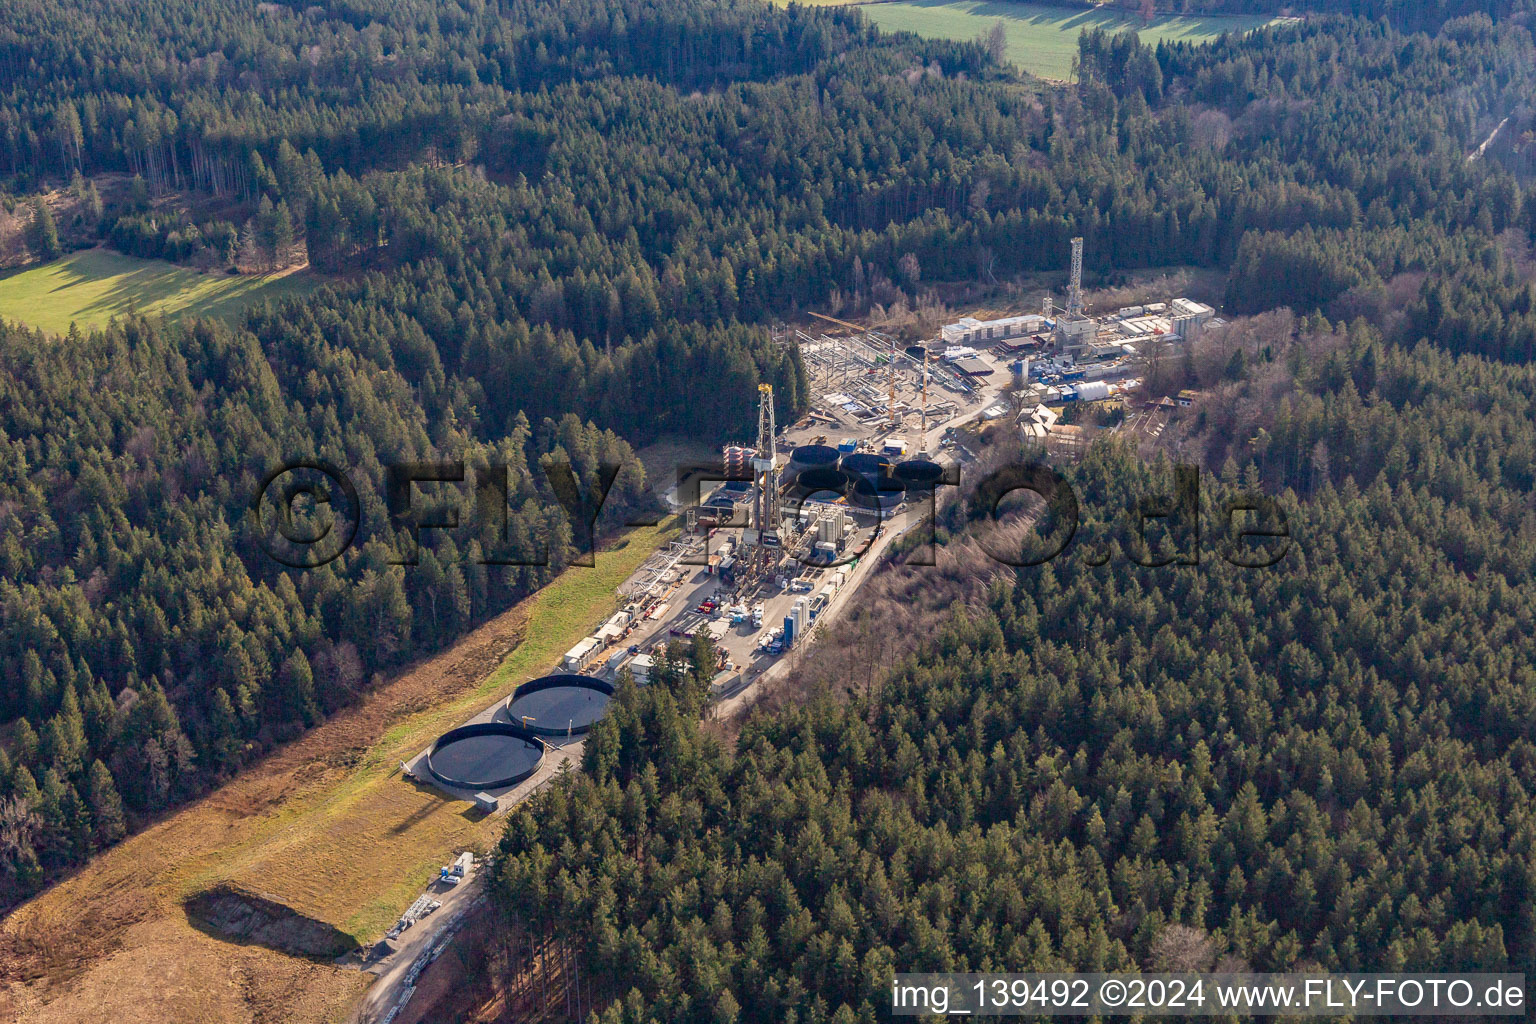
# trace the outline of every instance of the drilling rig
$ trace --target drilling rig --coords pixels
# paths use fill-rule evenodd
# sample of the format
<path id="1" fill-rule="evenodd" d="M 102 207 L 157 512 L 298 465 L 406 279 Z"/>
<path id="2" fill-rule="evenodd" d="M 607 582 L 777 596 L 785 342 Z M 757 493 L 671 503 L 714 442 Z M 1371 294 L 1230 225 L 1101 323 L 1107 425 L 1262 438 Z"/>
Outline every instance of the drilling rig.
<path id="1" fill-rule="evenodd" d="M 1073 237 L 1071 241 L 1071 257 L 1067 303 L 1066 307 L 1056 321 L 1055 336 L 1063 351 L 1070 354 L 1078 352 L 1090 344 L 1097 330 L 1095 323 L 1086 316 L 1082 290 L 1082 277 L 1084 242 L 1083 237 Z M 1051 304 L 1048 296 L 1043 305 L 1046 311 L 1050 310 Z"/>
<path id="2" fill-rule="evenodd" d="M 1078 320 L 1083 317 L 1084 307 L 1081 287 L 1084 246 L 1084 238 L 1075 236 L 1071 241 L 1071 254 L 1069 286 L 1066 315 L 1069 320 Z"/>
<path id="3" fill-rule="evenodd" d="M 753 564 L 760 568 L 766 565 L 781 545 L 779 534 L 779 479 L 774 448 L 776 431 L 772 386 L 765 383 L 759 385 L 759 410 L 756 449 L 752 461 L 755 489 L 752 512 Z"/>

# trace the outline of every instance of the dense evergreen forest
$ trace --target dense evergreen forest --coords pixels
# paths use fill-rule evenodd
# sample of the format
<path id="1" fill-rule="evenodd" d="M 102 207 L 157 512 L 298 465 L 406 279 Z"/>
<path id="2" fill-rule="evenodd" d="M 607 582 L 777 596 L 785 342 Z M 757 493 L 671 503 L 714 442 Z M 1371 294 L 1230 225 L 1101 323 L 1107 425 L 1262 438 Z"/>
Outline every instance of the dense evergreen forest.
<path id="1" fill-rule="evenodd" d="M 215 0 L 12 0 L 0 25 L 0 167 L 7 206 L 75 182 L 87 209 L 101 179 L 128 183 L 101 207 L 96 234 L 128 250 L 178 257 L 209 238 L 223 252 L 247 225 L 297 244 L 331 284 L 303 302 L 259 310 L 236 326 L 131 321 L 92 335 L 51 340 L 12 326 L 0 330 L 0 430 L 11 453 L 0 489 L 0 635 L 14 656 L 0 671 L 0 897 L 11 899 L 343 705 L 377 673 L 436 647 L 538 585 L 570 556 L 571 538 L 536 466 L 546 454 L 568 457 L 584 477 L 663 433 L 726 441 L 748 429 L 757 381 L 772 382 L 787 417 L 806 403 L 799 355 L 772 342 L 769 324 L 808 306 L 852 311 L 913 296 L 920 282 L 990 279 L 1059 267 L 1067 238 L 1083 233 L 1094 269 L 1191 264 L 1232 271 L 1227 301 L 1236 313 L 1287 305 L 1372 321 L 1386 351 L 1426 338 L 1450 359 L 1471 352 L 1518 365 L 1531 356 L 1531 292 L 1523 268 L 1536 206 L 1510 164 L 1466 157 L 1531 91 L 1529 27 L 1503 9 L 1442 24 L 1322 18 L 1200 48 L 1085 36 L 1076 86 L 1048 92 L 993 63 L 984 46 L 879 36 L 854 10 L 776 9 L 756 1 L 355 0 L 323 5 Z M 289 572 L 263 558 L 245 532 L 242 510 L 268 467 L 309 456 L 356 468 L 377 522 L 384 463 L 452 456 L 513 465 L 513 533 L 551 545 L 550 569 L 483 567 L 465 539 L 428 552 L 417 570 L 389 566 L 378 535 L 322 571 Z M 646 499 L 633 468 L 609 505 L 614 521 Z M 154 212 L 221 203 L 216 222 Z"/>
<path id="2" fill-rule="evenodd" d="M 1203 227 L 1211 248 L 1185 257 L 1231 267 L 1228 303 L 1241 314 L 1286 304 L 1301 310 L 1241 318 L 1180 358 L 1172 371 L 1211 396 L 1177 441 L 1204 465 L 1207 512 L 1239 491 L 1268 490 L 1284 508 L 1295 547 L 1280 565 L 1258 572 L 1207 555 L 1199 566 L 1143 568 L 1124 556 L 1121 513 L 1170 488 L 1171 469 L 1106 440 L 1067 471 L 1085 500 L 1084 535 L 1113 545 L 1103 566 L 1072 555 L 1001 578 L 978 606 L 956 610 L 918 651 L 869 690 L 838 684 L 806 706 L 754 716 L 729 748 L 700 723 L 695 651 L 658 685 L 628 689 L 588 740 L 583 772 L 514 813 L 502 842 L 494 889 L 505 920 L 501 980 L 514 1004 L 558 1018 L 618 1023 L 884 1020 L 893 970 L 1297 969 L 1530 971 L 1536 964 L 1536 824 L 1530 813 L 1536 753 L 1536 579 L 1536 375 L 1529 348 L 1531 210 L 1519 179 L 1468 154 L 1499 119 L 1515 110 L 1533 44 L 1525 25 L 1468 18 L 1410 37 L 1383 22 L 1322 21 L 1196 50 L 1091 35 L 1082 42 L 1083 82 L 1053 105 L 1029 156 L 1054 182 L 1096 180 L 1087 221 L 1115 259 L 1136 244 L 1119 188 L 1168 189 L 1197 180 L 1234 202 Z M 978 528 L 959 505 L 940 531 L 953 542 Z M 1202 221 L 1171 215 L 1165 245 Z"/>
<path id="3" fill-rule="evenodd" d="M 1526 970 L 1536 964 L 1536 664 L 1532 664 L 1536 369 L 1385 345 L 1375 328 L 1333 329 L 1317 320 L 1232 339 L 1216 399 L 1193 436 L 1222 469 L 1204 482 L 1208 514 L 1237 490 L 1261 486 L 1278 493 L 1296 550 L 1271 570 L 1239 569 L 1209 554 L 1198 567 L 1141 568 L 1116 549 L 1103 567 L 1073 553 L 994 585 L 985 606 L 957 613 L 873 692 L 829 692 L 805 708 L 751 718 L 730 752 L 698 724 L 693 676 L 628 691 L 588 741 L 584 773 L 515 814 L 501 845 L 496 890 L 508 923 L 505 985 L 528 1005 L 590 1011 L 608 1022 L 881 1021 L 893 970 Z M 1069 471 L 1084 500 L 1086 534 L 1119 545 L 1124 510 L 1171 487 L 1170 465 L 1146 466 L 1112 440 Z M 959 509 L 947 525 L 952 538 L 967 528 Z"/>

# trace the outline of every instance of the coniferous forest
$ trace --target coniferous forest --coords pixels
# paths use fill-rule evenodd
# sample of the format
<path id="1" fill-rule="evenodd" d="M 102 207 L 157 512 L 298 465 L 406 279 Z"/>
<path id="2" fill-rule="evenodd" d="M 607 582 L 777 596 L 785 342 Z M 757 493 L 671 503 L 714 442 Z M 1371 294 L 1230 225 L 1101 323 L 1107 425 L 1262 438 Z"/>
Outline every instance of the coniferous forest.
<path id="1" fill-rule="evenodd" d="M 1198 566 L 1141 567 L 1125 556 L 1120 518 L 1144 496 L 1171 490 L 1170 464 L 1145 465 L 1122 443 L 1103 441 L 1067 473 L 1085 500 L 1084 535 L 1112 545 L 1103 566 L 1077 554 L 1002 575 L 981 600 L 944 615 L 916 651 L 871 687 L 832 683 L 806 706 L 755 715 L 736 736 L 698 723 L 699 685 L 685 667 L 663 685 L 630 690 L 588 743 L 584 773 L 515 814 L 502 843 L 496 890 L 506 921 L 503 983 L 529 1006 L 605 1022 L 886 1020 L 891 973 L 904 970 L 1530 970 L 1536 963 L 1536 834 L 1530 814 L 1536 714 L 1532 648 L 1536 391 L 1526 337 L 1531 294 L 1527 184 L 1499 162 L 1467 159 L 1494 122 L 1520 106 L 1513 93 L 1483 109 L 1532 50 L 1527 24 L 1470 17 L 1409 37 L 1380 22 L 1334 20 L 1195 50 L 1089 36 L 1081 44 L 1082 82 L 1049 111 L 1049 136 L 1029 151 L 1057 184 L 1076 175 L 1111 261 L 1137 243 L 1119 181 L 1161 188 L 1209 163 L 1212 194 L 1236 200 L 1202 229 L 1197 205 L 1167 215 L 1164 242 L 1202 236 L 1210 248 L 1183 257 L 1226 268 L 1233 324 L 1185 355 L 1175 373 L 1210 396 L 1179 438 L 1180 452 L 1203 467 L 1207 513 L 1238 492 L 1265 490 L 1284 508 L 1295 548 L 1273 569 L 1242 569 L 1207 553 Z M 958 503 L 939 533 L 953 545 L 980 528 Z"/>
<path id="2" fill-rule="evenodd" d="M 552 950 L 583 965 L 579 1007 L 606 1021 L 873 1021 L 892 969 L 1105 969 L 1139 965 L 1536 970 L 1536 845 L 1529 814 L 1536 699 L 1532 628 L 1536 191 L 1517 152 L 1474 153 L 1503 117 L 1528 117 L 1536 45 L 1524 6 L 1316 4 L 1309 19 L 1197 47 L 1087 34 L 1073 85 L 1050 89 L 994 62 L 986 47 L 879 34 L 855 11 L 724 0 L 356 0 L 320 5 L 229 0 L 11 0 L 0 24 L 0 178 L 8 211 L 77 180 L 126 182 L 66 236 L 173 259 L 253 232 L 301 245 L 324 288 L 229 323 L 139 318 L 64 338 L 0 326 L 0 637 L 0 892 L 11 901 L 352 701 L 374 676 L 441 646 L 551 578 L 578 546 L 538 467 L 554 456 L 590 483 L 604 462 L 626 462 L 603 527 L 650 507 L 633 449 L 668 434 L 731 441 L 750 429 L 757 381 L 772 382 L 786 417 L 806 407 L 804 369 L 771 328 L 804 309 L 890 300 L 909 255 L 930 283 L 1053 270 L 1080 234 L 1093 272 L 1190 265 L 1224 273 L 1231 326 L 1178 372 L 1213 396 L 1183 440 L 1214 489 L 1262 488 L 1286 507 L 1296 550 L 1277 568 L 1092 566 L 1075 557 L 1006 575 L 873 689 L 754 718 L 729 745 L 701 726 L 704 651 L 684 652 L 656 686 L 628 690 L 588 743 L 585 770 L 511 817 L 494 884 L 518 972 L 550 969 Z M 378 523 L 387 463 L 445 458 L 511 466 L 509 532 L 551 548 L 549 567 L 487 567 L 468 538 L 441 537 L 407 573 L 379 528 L 325 569 L 290 571 L 264 557 L 245 530 L 245 506 L 272 465 L 308 457 L 354 468 Z M 1110 509 L 1165 486 L 1168 471 L 1109 443 L 1070 471 Z M 183 196 L 223 204 L 218 225 L 156 214 Z M 952 511 L 946 537 L 975 528 Z"/>
<path id="3" fill-rule="evenodd" d="M 697 720 L 698 683 L 684 670 L 662 687 L 630 688 L 588 743 L 584 773 L 515 814 L 502 843 L 497 892 L 508 923 L 507 987 L 536 1007 L 547 987 L 606 1022 L 887 1020 L 892 971 L 1279 971 L 1528 970 L 1536 956 L 1536 823 L 1531 816 L 1536 724 L 1529 583 L 1536 547 L 1528 505 L 1536 388 L 1533 372 L 1431 349 L 1383 348 L 1378 331 L 1307 324 L 1269 361 L 1246 339 L 1251 371 L 1228 376 L 1193 440 L 1222 468 L 1203 481 L 1206 512 L 1258 485 L 1277 493 L 1296 549 L 1274 569 L 1241 569 L 1207 551 L 1198 566 L 1142 568 L 1117 545 L 1105 566 L 1093 566 L 1077 551 L 993 584 L 984 602 L 946 617 L 912 656 L 870 690 L 832 687 L 805 707 L 752 718 L 730 748 Z M 1068 472 L 1086 509 L 1081 530 L 1097 543 L 1120 544 L 1123 514 L 1144 496 L 1171 492 L 1172 471 L 1109 441 Z M 955 539 L 974 527 L 957 506 L 940 533 Z"/>

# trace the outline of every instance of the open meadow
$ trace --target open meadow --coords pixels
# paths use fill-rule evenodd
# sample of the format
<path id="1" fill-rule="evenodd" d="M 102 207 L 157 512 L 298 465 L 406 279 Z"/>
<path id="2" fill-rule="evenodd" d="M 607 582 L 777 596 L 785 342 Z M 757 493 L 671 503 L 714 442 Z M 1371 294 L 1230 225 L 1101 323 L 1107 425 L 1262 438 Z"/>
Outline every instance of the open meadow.
<path id="1" fill-rule="evenodd" d="M 318 286 L 319 280 L 309 273 L 233 276 L 217 272 L 207 273 L 164 261 L 138 258 L 101 248 L 81 250 L 45 264 L 26 268 L 0 277 L 0 319 L 18 321 L 52 334 L 65 334 L 73 321 L 83 330 L 104 326 L 113 317 L 135 311 L 148 315 L 163 314 L 172 319 L 182 316 L 232 317 L 261 300 L 304 294 Z"/>
<path id="2" fill-rule="evenodd" d="M 1230 31 L 1247 32 L 1268 22 L 1265 16 L 1161 16 L 1144 27 L 1140 19 L 1122 10 L 1103 7 L 1092 9 L 990 0 L 916 0 L 912 2 L 863 4 L 861 9 L 880 28 L 891 31 L 910 31 L 923 36 L 966 40 L 981 36 L 999 19 L 1005 24 L 1008 58 L 1025 71 L 1047 79 L 1066 80 L 1070 75 L 1078 37 L 1083 31 L 1099 28 L 1112 33 L 1132 28 L 1147 42 L 1166 40 L 1200 43 Z"/>

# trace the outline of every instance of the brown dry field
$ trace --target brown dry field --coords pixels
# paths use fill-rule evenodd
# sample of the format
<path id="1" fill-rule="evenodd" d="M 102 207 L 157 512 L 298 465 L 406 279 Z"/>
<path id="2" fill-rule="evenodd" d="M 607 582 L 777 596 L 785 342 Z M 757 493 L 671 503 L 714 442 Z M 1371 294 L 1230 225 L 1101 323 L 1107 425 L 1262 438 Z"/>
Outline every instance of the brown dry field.
<path id="1" fill-rule="evenodd" d="M 633 530 L 599 557 L 596 569 L 573 568 L 532 597 L 483 625 L 453 647 L 397 675 L 361 701 L 218 789 L 122 843 L 0 921 L 0 1022 L 150 1024 L 343 1021 L 372 977 L 363 973 L 209 936 L 190 925 L 181 907 L 187 897 L 222 881 L 241 885 L 350 933 L 366 944 L 377 939 L 454 850 L 489 848 L 503 824 L 400 778 L 397 761 L 413 756 L 440 733 L 544 669 L 614 608 L 614 590 L 671 531 L 666 527 Z"/>

